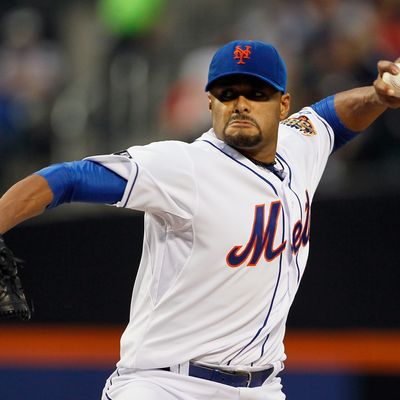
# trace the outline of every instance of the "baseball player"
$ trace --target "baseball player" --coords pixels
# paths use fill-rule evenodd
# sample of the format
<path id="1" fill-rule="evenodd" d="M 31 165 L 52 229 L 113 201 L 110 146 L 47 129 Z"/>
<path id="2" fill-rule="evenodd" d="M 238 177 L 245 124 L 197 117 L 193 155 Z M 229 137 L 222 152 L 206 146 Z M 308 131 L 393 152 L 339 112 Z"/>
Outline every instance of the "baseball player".
<path id="1" fill-rule="evenodd" d="M 213 57 L 206 86 L 213 127 L 190 144 L 176 141 L 167 141 L 132 147 L 114 154 L 90 157 L 84 160 L 50 166 L 17 183 L 0 199 L 0 234 L 22 221 L 65 202 L 87 202 L 111 204 L 145 212 L 145 228 L 142 258 L 133 291 L 129 323 L 121 339 L 121 358 L 103 390 L 102 400 L 198 400 L 259 399 L 280 400 L 285 398 L 278 375 L 284 366 L 285 355 L 283 341 L 287 316 L 305 268 L 309 250 L 311 202 L 329 155 L 371 124 L 386 108 L 400 108 L 400 99 L 382 79 L 384 71 L 397 75 L 400 71 L 392 61 L 378 62 L 379 74 L 373 86 L 358 88 L 329 97 L 288 117 L 290 97 L 286 90 L 286 70 L 284 62 L 275 47 L 259 41 L 233 41 L 220 48 Z"/>

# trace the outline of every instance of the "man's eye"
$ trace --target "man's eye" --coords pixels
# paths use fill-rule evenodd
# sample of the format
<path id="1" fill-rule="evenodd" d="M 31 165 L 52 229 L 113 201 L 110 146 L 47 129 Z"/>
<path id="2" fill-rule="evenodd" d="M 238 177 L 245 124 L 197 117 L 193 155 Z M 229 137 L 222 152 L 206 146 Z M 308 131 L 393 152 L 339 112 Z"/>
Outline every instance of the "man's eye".
<path id="1" fill-rule="evenodd" d="M 261 91 L 254 91 L 253 93 L 252 91 L 251 97 L 255 100 L 266 100 L 268 99 L 268 95 L 265 93 Z"/>
<path id="2" fill-rule="evenodd" d="M 235 99 L 237 96 L 236 92 L 230 89 L 226 89 L 222 91 L 219 96 L 219 100 L 224 101 L 229 101 Z"/>

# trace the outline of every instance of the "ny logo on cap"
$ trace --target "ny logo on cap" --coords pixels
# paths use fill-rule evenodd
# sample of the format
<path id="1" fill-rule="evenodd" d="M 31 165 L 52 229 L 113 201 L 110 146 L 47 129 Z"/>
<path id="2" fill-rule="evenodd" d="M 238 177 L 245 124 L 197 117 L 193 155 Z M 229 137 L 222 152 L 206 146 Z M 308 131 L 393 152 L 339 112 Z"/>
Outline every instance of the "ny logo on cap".
<path id="1" fill-rule="evenodd" d="M 234 53 L 234 59 L 236 60 L 240 60 L 236 63 L 239 64 L 245 64 L 244 59 L 250 59 L 251 51 L 251 46 L 245 46 L 245 47 L 244 51 L 238 44 L 235 48 Z"/>

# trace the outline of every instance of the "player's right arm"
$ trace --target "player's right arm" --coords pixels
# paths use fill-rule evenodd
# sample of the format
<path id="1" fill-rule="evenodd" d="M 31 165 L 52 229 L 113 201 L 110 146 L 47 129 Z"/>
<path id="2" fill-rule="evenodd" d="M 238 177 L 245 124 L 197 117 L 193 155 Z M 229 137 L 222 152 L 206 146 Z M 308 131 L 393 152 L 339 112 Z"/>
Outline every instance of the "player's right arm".
<path id="1" fill-rule="evenodd" d="M 106 204 L 113 204 L 119 201 L 122 197 L 126 186 L 127 180 L 105 167 L 92 161 L 85 160 L 52 165 L 18 182 L 7 191 L 0 200 L 0 235 L 26 220 L 41 214 L 47 208 L 52 208 L 67 202 L 82 202 Z"/>
<path id="2" fill-rule="evenodd" d="M 356 88 L 335 94 L 326 98 L 311 106 L 315 112 L 325 119 L 333 129 L 335 137 L 335 141 L 333 151 L 337 149 L 359 134 L 364 131 L 388 108 L 400 108 L 400 98 L 395 96 L 393 89 L 383 81 L 382 77 L 385 72 L 396 74 L 400 73 L 399 69 L 395 63 L 400 61 L 400 57 L 396 62 L 385 61 L 381 61 L 377 64 L 378 70 L 378 75 L 373 85 L 369 86 Z"/>

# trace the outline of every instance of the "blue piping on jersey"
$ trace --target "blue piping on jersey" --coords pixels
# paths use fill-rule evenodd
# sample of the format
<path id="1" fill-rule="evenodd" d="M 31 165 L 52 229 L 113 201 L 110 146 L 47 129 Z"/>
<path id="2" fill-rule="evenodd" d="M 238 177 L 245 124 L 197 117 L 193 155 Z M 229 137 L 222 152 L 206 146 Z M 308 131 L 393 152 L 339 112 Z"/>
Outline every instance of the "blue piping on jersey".
<path id="1" fill-rule="evenodd" d="M 292 189 L 291 185 L 292 181 L 292 172 L 291 168 L 288 163 L 280 154 L 276 153 L 277 158 L 282 162 L 285 163 L 288 168 L 289 172 L 289 180 L 288 178 L 289 183 L 288 185 L 290 189 L 295 195 L 298 201 L 300 209 L 301 218 L 302 220 L 302 208 L 300 199 L 296 192 Z"/>
<path id="2" fill-rule="evenodd" d="M 122 207 L 126 207 L 126 206 L 128 202 L 134 187 L 138 176 L 139 170 L 139 165 L 134 161 L 133 161 L 136 166 L 136 172 L 135 177 L 133 181 L 127 197 L 125 202 Z M 118 374 L 118 369 L 117 372 Z"/>
<path id="3" fill-rule="evenodd" d="M 215 148 L 228 157 L 244 167 L 253 173 L 261 179 L 270 186 L 273 190 L 276 196 L 278 196 L 277 190 L 275 188 L 268 180 L 246 165 L 239 161 L 233 157 L 226 153 L 211 142 L 207 140 L 202 139 L 200 140 L 209 144 Z"/>
<path id="4" fill-rule="evenodd" d="M 52 202 L 46 208 L 53 208 L 63 203 L 76 202 L 84 202 L 108 204 L 114 204 L 121 200 L 128 181 L 101 164 L 87 160 L 83 160 L 51 165 L 34 173 L 46 179 L 53 194 Z"/>
<path id="5" fill-rule="evenodd" d="M 301 221 L 302 219 L 303 221 L 302 210 L 302 205 L 299 197 L 296 192 L 292 189 L 291 184 L 292 173 L 291 168 L 288 163 L 282 156 L 277 153 L 276 154 L 277 158 L 287 165 L 287 166 L 289 170 L 289 187 L 290 189 L 295 195 L 299 204 Z M 298 257 L 299 253 L 297 253 L 296 256 L 295 261 L 296 259 L 297 277 L 297 283 L 299 283 L 300 279 L 300 268 L 298 262 Z"/>
<path id="6" fill-rule="evenodd" d="M 335 96 L 333 95 L 319 101 L 311 106 L 311 107 L 316 113 L 327 121 L 333 130 L 335 139 L 333 148 L 332 153 L 352 139 L 358 135 L 358 133 L 351 130 L 344 125 L 337 114 L 334 104 L 334 100 Z"/>
<path id="7" fill-rule="evenodd" d="M 264 353 L 264 350 L 266 343 L 268 340 L 270 336 L 270 333 L 269 333 L 266 338 L 262 346 L 262 349 L 261 354 L 259 358 L 260 360 L 263 355 Z"/>
<path id="8" fill-rule="evenodd" d="M 270 306 L 266 317 L 263 324 L 256 334 L 249 343 L 242 348 L 239 352 L 228 361 L 227 365 L 231 365 L 229 364 L 238 356 L 249 346 L 250 346 L 259 335 L 266 325 L 270 316 L 276 295 L 277 289 L 279 285 L 281 275 L 282 267 L 282 260 L 284 252 L 283 251 L 280 255 L 279 269 L 278 276 L 276 284 Z M 285 218 L 284 209 L 282 206 L 282 218 L 283 224 L 282 241 L 284 241 L 285 235 Z"/>

